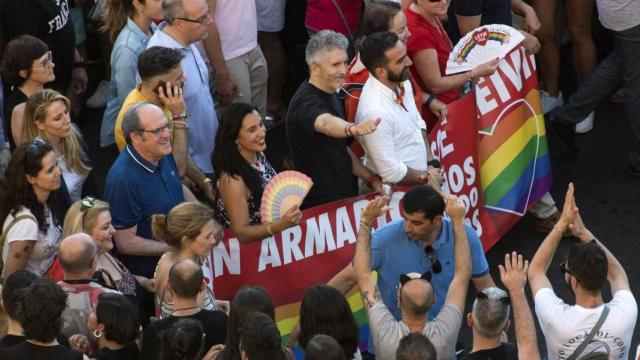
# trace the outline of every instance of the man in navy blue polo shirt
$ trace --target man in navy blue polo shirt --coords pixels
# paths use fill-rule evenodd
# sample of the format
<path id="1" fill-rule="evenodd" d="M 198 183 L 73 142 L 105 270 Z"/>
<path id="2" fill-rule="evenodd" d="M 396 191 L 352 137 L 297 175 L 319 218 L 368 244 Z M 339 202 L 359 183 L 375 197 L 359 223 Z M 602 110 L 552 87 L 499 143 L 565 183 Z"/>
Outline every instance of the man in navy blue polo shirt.
<path id="1" fill-rule="evenodd" d="M 397 320 L 400 320 L 400 311 L 396 303 L 397 294 L 396 285 L 401 274 L 416 272 L 421 274 L 430 271 L 432 275 L 431 284 L 435 294 L 435 301 L 429 312 L 429 318 L 433 319 L 438 313 L 443 305 L 450 285 L 455 273 L 454 248 L 454 228 L 450 219 L 443 217 L 445 203 L 442 197 L 428 186 L 416 186 L 405 194 L 402 201 L 404 219 L 392 222 L 379 228 L 373 233 L 371 243 L 371 266 L 378 274 L 377 284 L 384 303 Z M 466 235 L 471 248 L 472 270 L 472 282 L 478 292 L 486 288 L 496 286 L 489 273 L 489 269 L 482 245 L 475 231 L 470 226 L 465 225 Z M 350 264 L 330 281 L 331 285 L 346 293 L 355 283 L 353 268 Z"/>
<path id="2" fill-rule="evenodd" d="M 154 104 L 141 102 L 135 104 L 125 113 L 122 126 L 127 145 L 113 164 L 107 176 L 105 188 L 105 198 L 111 206 L 112 223 L 116 230 L 114 238 L 116 247 L 121 259 L 133 274 L 153 278 L 155 268 L 160 256 L 171 249 L 167 244 L 152 239 L 151 218 L 153 214 L 166 214 L 175 206 L 184 201 L 183 190 L 175 161 L 171 154 L 171 148 L 169 122 L 161 109 Z"/>

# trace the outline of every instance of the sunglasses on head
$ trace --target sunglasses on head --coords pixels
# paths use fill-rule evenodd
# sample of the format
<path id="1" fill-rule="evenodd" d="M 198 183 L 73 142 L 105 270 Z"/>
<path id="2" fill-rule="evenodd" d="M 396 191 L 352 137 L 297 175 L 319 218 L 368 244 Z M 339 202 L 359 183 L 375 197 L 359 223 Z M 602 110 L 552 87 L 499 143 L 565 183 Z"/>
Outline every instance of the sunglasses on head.
<path id="1" fill-rule="evenodd" d="M 424 248 L 424 253 L 426 258 L 431 262 L 432 268 L 433 273 L 437 274 L 441 272 L 442 270 L 442 266 L 432 246 L 430 245 L 429 245 Z"/>
<path id="2" fill-rule="evenodd" d="M 567 267 L 567 260 L 563 260 L 559 265 L 559 268 L 563 275 L 565 274 L 569 274 L 570 275 L 575 276 Z"/>
<path id="3" fill-rule="evenodd" d="M 32 153 L 34 154 L 39 152 L 40 148 L 46 145 L 46 141 L 42 138 L 38 136 L 39 137 L 36 137 L 30 142 L 26 148 L 27 152 Z"/>
<path id="4" fill-rule="evenodd" d="M 92 197 L 88 196 L 81 200 L 82 210 L 85 210 L 93 208 L 95 205 L 96 199 Z"/>

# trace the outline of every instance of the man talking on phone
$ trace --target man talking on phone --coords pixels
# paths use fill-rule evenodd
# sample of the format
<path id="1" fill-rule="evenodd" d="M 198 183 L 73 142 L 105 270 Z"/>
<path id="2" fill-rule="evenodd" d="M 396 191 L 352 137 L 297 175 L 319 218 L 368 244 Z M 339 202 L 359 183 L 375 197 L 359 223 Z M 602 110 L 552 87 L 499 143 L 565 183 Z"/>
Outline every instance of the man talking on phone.
<path id="1" fill-rule="evenodd" d="M 172 154 L 175 160 L 181 178 L 187 178 L 198 186 L 208 200 L 213 201 L 213 188 L 212 183 L 199 169 L 191 158 L 188 151 L 188 121 L 186 117 L 181 120 L 181 114 L 187 114 L 183 92 L 183 87 L 186 79 L 181 64 L 184 55 L 176 49 L 154 46 L 141 53 L 138 59 L 138 72 L 142 81 L 128 94 L 117 117 L 115 127 L 115 138 L 118 149 L 122 151 L 126 144 L 122 129 L 122 121 L 125 113 L 132 105 L 138 102 L 148 102 L 158 106 L 162 109 L 168 119 L 172 120 L 171 135 Z"/>

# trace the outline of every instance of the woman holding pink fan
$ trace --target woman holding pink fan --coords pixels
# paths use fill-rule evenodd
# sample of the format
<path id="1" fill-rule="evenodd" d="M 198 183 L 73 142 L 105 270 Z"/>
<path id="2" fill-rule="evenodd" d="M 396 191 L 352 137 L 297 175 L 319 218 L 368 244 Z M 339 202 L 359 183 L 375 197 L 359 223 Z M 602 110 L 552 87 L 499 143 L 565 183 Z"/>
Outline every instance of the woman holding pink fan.
<path id="1" fill-rule="evenodd" d="M 303 216 L 298 206 L 293 206 L 285 212 L 280 219 L 262 225 L 260 210 L 262 194 L 266 185 L 276 174 L 263 153 L 266 148 L 265 138 L 266 130 L 262 118 L 256 109 L 245 103 L 234 103 L 226 109 L 221 118 L 216 140 L 215 150 L 212 156 L 212 161 L 218 177 L 218 192 L 216 202 L 216 217 L 219 223 L 226 228 L 231 228 L 240 242 L 245 243 L 261 240 L 285 229 L 298 224 Z"/>

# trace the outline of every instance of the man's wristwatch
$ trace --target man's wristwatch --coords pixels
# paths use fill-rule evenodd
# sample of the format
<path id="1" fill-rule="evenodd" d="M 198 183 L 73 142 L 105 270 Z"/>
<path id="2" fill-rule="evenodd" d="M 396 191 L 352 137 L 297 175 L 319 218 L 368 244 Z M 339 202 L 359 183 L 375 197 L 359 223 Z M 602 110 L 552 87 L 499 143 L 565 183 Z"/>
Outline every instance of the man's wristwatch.
<path id="1" fill-rule="evenodd" d="M 428 166 L 431 166 L 435 168 L 441 168 L 441 165 L 438 159 L 431 159 L 433 160 L 429 160 L 427 163 Z"/>

